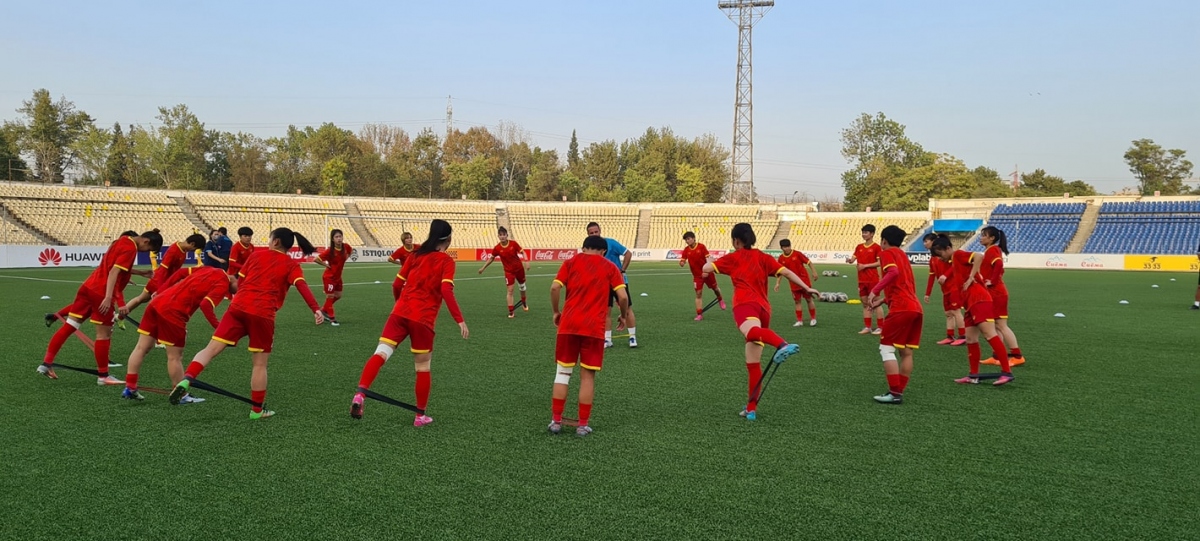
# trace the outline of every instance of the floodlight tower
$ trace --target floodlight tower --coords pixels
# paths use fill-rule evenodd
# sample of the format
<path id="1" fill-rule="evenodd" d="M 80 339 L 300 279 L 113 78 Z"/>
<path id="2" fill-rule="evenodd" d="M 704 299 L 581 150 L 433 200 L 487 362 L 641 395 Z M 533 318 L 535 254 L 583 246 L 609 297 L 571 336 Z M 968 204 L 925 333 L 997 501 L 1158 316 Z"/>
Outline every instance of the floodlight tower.
<path id="1" fill-rule="evenodd" d="M 774 5 L 774 0 L 726 0 L 718 2 L 718 6 L 739 28 L 733 147 L 732 145 L 731 175 L 727 196 L 729 203 L 754 203 L 753 170 L 753 116 L 752 93 L 752 28 Z"/>

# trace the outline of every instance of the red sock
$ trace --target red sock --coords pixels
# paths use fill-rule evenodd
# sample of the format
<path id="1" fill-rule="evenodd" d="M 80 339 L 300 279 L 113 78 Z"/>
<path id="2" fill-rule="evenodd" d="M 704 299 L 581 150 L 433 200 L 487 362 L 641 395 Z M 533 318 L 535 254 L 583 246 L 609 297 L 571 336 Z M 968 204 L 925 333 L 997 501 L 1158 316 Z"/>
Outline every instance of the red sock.
<path id="1" fill-rule="evenodd" d="M 375 353 L 367 362 L 363 369 L 358 386 L 363 389 L 369 389 L 382 367 L 386 362 L 383 356 Z"/>
<path id="2" fill-rule="evenodd" d="M 887 374 L 886 377 L 888 384 L 889 390 L 893 395 L 897 395 L 902 394 L 903 391 L 901 385 L 900 375 L 896 374 Z"/>
<path id="3" fill-rule="evenodd" d="M 993 351 L 994 356 L 1000 364 L 1002 372 L 1007 373 L 1011 371 L 1009 363 L 1009 358 L 1002 340 L 998 334 L 989 339 L 988 342 Z"/>
<path id="4" fill-rule="evenodd" d="M 871 328 L 871 318 L 869 317 L 864 317 L 863 319 L 864 323 L 864 327 L 869 328 Z"/>
<path id="5" fill-rule="evenodd" d="M 196 361 L 192 361 L 187 368 L 185 372 L 185 376 L 192 379 L 198 378 L 199 374 L 205 369 L 204 365 Z"/>
<path id="6" fill-rule="evenodd" d="M 94 355 L 96 360 L 97 370 L 99 372 L 98 377 L 102 378 L 109 377 L 108 368 L 110 357 L 111 339 L 98 339 L 94 341 L 95 350 Z"/>
<path id="7" fill-rule="evenodd" d="M 815 320 L 816 318 L 816 310 L 815 306 L 810 306 L 808 310 L 809 312 L 810 319 Z"/>
<path id="8" fill-rule="evenodd" d="M 335 313 L 334 312 L 334 304 L 337 300 L 331 297 L 327 297 L 324 302 L 322 310 L 328 317 L 333 318 Z"/>
<path id="9" fill-rule="evenodd" d="M 1011 349 L 1009 353 L 1009 357 L 1023 357 L 1023 356 L 1019 347 L 1016 347 Z"/>
<path id="10" fill-rule="evenodd" d="M 761 364 L 759 363 L 746 364 L 748 375 L 748 396 L 747 411 L 756 411 L 757 401 L 756 393 L 760 378 L 762 377 Z"/>
<path id="11" fill-rule="evenodd" d="M 523 291 L 522 291 L 520 296 L 521 298 L 521 302 L 524 303 L 526 302 L 526 293 Z"/>
<path id="12" fill-rule="evenodd" d="M 803 310 L 798 308 L 795 312 L 797 320 L 798 321 L 802 321 L 803 319 Z"/>
<path id="13" fill-rule="evenodd" d="M 703 312 L 701 308 L 697 308 L 696 310 L 696 314 L 698 315 L 702 315 Z"/>
<path id="14" fill-rule="evenodd" d="M 899 375 L 900 381 L 899 388 L 901 393 L 903 393 L 910 379 L 910 376 L 903 375 Z"/>
<path id="15" fill-rule="evenodd" d="M 75 327 L 65 323 L 55 333 L 52 337 L 46 351 L 44 358 L 43 363 L 48 364 L 52 364 L 61 348 L 75 331 Z"/>
<path id="16" fill-rule="evenodd" d="M 419 410 L 425 411 L 427 405 L 431 387 L 431 373 L 428 371 L 421 372 L 419 370 L 416 374 L 416 382 L 415 386 L 416 398 L 416 404 Z"/>
<path id="17" fill-rule="evenodd" d="M 565 408 L 566 399 L 552 398 L 552 420 L 556 423 L 561 423 L 563 412 Z"/>
<path id="18" fill-rule="evenodd" d="M 954 329 L 947 329 L 946 332 L 947 337 L 952 339 L 956 336 L 955 335 Z"/>
<path id="19" fill-rule="evenodd" d="M 138 382 L 139 374 L 133 373 L 128 373 L 125 375 L 126 387 L 136 391 L 138 388 Z"/>
<path id="20" fill-rule="evenodd" d="M 579 403 L 578 421 L 580 426 L 587 426 L 590 418 L 590 414 L 592 409 L 592 404 Z"/>
<path id="21" fill-rule="evenodd" d="M 958 330 L 958 336 L 962 338 L 966 337 L 965 331 L 965 327 L 960 327 Z"/>
<path id="22" fill-rule="evenodd" d="M 508 304 L 508 310 L 510 314 L 514 312 L 515 306 L 510 304 L 509 306 Z"/>
<path id="23" fill-rule="evenodd" d="M 788 344 L 785 340 L 773 331 L 769 329 L 761 327 L 752 327 L 746 336 L 746 340 L 750 342 L 761 342 L 772 346 L 778 349 Z"/>
<path id="24" fill-rule="evenodd" d="M 969 375 L 974 376 L 978 376 L 981 356 L 981 351 L 980 346 L 977 341 L 976 343 L 967 343 L 968 358 L 970 370 Z"/>
<path id="25" fill-rule="evenodd" d="M 263 404 L 264 404 L 267 391 L 265 390 L 251 390 L 252 412 L 259 413 L 263 411 Z"/>

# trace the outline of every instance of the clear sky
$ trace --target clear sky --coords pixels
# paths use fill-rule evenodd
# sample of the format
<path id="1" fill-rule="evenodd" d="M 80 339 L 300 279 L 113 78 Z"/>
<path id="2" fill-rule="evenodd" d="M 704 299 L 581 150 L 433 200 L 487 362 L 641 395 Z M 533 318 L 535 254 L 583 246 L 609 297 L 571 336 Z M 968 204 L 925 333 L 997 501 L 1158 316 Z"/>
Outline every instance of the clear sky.
<path id="1" fill-rule="evenodd" d="M 384 122 L 416 131 L 425 125 L 443 131 L 447 96 L 453 95 L 455 127 L 513 121 L 532 133 L 537 144 L 565 152 L 572 128 L 583 142 L 636 137 L 650 126 L 667 126 L 688 137 L 712 132 L 727 146 L 731 143 L 737 30 L 710 0 L 466 1 L 313 2 L 309 1 L 79 2 L 17 0 L 6 4 L 0 39 L 0 119 L 16 118 L 15 110 L 37 87 L 65 96 L 104 125 L 154 122 L 158 106 L 186 103 L 209 128 L 273 136 L 288 126 L 332 122 L 355 131 L 366 122 Z M 908 126 L 909 135 L 929 150 L 954 154 L 970 166 L 987 165 L 1004 174 L 1041 168 L 1070 180 L 1084 179 L 1106 192 L 1135 184 L 1121 157 L 1133 139 L 1150 138 L 1169 148 L 1182 148 L 1200 164 L 1200 2 L 1192 0 L 845 1 L 831 2 L 780 0 L 754 31 L 756 180 L 759 194 L 841 195 L 840 133 L 859 113 L 880 111 Z"/>

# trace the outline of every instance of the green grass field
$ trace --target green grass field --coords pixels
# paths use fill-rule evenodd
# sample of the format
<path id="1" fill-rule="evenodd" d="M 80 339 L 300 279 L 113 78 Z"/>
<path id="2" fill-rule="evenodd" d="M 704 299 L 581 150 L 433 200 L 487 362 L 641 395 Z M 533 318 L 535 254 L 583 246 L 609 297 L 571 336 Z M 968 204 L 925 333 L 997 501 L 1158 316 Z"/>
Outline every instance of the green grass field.
<path id="1" fill-rule="evenodd" d="M 1009 270 L 1014 326 L 1029 360 L 1010 387 L 956 386 L 951 380 L 966 373 L 966 349 L 932 345 L 944 334 L 939 299 L 927 307 L 924 341 L 903 407 L 881 406 L 870 399 L 886 389 L 875 336 L 859 336 L 861 309 L 846 304 L 821 304 L 816 328 L 795 329 L 787 293 L 774 293 L 776 329 L 803 349 L 778 372 L 753 424 L 736 416 L 746 397 L 741 339 L 728 312 L 712 310 L 704 322 L 694 322 L 689 274 L 672 264 L 635 264 L 630 279 L 637 310 L 640 347 L 632 351 L 619 339 L 599 377 L 591 438 L 547 435 L 555 338 L 546 295 L 556 264 L 535 264 L 529 281 L 532 310 L 507 320 L 499 267 L 477 278 L 474 264 L 460 266 L 456 290 L 472 334 L 465 342 L 443 311 L 433 360 L 432 426 L 415 429 L 410 412 L 368 401 L 365 420 L 349 419 L 349 400 L 390 308 L 393 265 L 363 264 L 346 268 L 346 298 L 337 306 L 342 327 L 315 326 L 295 291 L 280 314 L 267 403 L 279 414 L 269 421 L 249 422 L 245 404 L 211 394 L 206 404 L 172 407 L 158 394 L 139 404 L 119 400 L 120 388 L 98 388 L 91 377 L 61 369 L 55 382 L 34 374 L 51 334 L 40 316 L 69 302 L 86 269 L 0 270 L 2 336 L 0 502 L 5 518 L 0 537 L 11 539 L 655 538 L 994 539 L 1196 538 L 1200 464 L 1198 446 L 1200 312 L 1190 312 L 1194 274 Z M 218 357 L 203 379 L 248 394 L 250 363 L 243 345 Z M 396 354 L 373 389 L 411 401 L 413 372 L 408 354 Z M 142 374 L 142 386 L 168 387 L 162 350 L 153 352 Z M 67 365 L 93 366 L 89 351 L 72 338 L 58 359 Z M 138 335 L 114 330 L 113 359 L 123 363 Z M 186 360 L 206 342 L 212 328 L 196 315 Z M 854 293 L 853 278 L 821 278 L 816 288 Z M 307 275 L 319 287 L 319 270 L 312 266 Z"/>

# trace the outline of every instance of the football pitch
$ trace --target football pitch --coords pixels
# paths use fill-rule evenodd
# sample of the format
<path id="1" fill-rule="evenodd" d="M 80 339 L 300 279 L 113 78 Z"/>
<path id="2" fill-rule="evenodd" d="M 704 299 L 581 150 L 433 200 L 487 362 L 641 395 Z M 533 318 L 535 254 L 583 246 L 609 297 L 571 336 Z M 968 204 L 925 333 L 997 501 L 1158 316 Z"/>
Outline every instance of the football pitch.
<path id="1" fill-rule="evenodd" d="M 119 400 L 120 387 L 96 387 L 93 377 L 61 369 L 56 382 L 34 374 L 52 332 L 40 317 L 68 303 L 88 269 L 0 270 L 3 367 L 0 377 L 0 502 L 5 518 L 0 537 L 12 539 L 412 539 L 416 538 L 997 539 L 1195 538 L 1199 527 L 1200 312 L 1190 311 L 1195 274 L 1009 270 L 1012 322 L 1028 360 L 1009 387 L 957 386 L 951 380 L 966 373 L 966 349 L 933 345 L 945 335 L 939 294 L 926 307 L 924 342 L 902 407 L 876 404 L 871 397 L 886 390 L 875 336 L 856 335 L 862 324 L 859 306 L 820 303 L 817 327 L 796 328 L 786 284 L 772 296 L 774 328 L 803 349 L 779 370 L 752 423 L 737 417 L 746 395 L 743 342 L 728 313 L 715 308 L 695 323 L 690 274 L 673 263 L 634 263 L 630 277 L 640 348 L 617 339 L 598 378 L 592 436 L 548 435 L 555 338 L 547 295 L 557 264 L 534 263 L 529 280 L 530 311 L 508 320 L 499 267 L 479 277 L 474 263 L 459 265 L 456 291 L 472 336 L 465 342 L 443 308 L 432 362 L 431 426 L 414 429 L 410 412 L 369 400 L 361 422 L 348 417 L 350 399 L 391 306 L 392 264 L 348 265 L 345 296 L 336 306 L 341 327 L 316 326 L 294 290 L 279 314 L 267 403 L 277 417 L 250 422 L 245 404 L 206 392 L 204 404 L 171 407 L 159 394 L 137 403 Z M 250 364 L 244 343 L 216 358 L 203 380 L 248 395 Z M 383 370 L 372 390 L 411 402 L 414 375 L 410 356 L 402 347 Z M 146 360 L 141 385 L 167 388 L 164 352 L 156 349 Z M 199 314 L 192 319 L 185 362 L 206 343 L 212 329 Z M 89 351 L 73 337 L 59 356 L 60 363 L 95 368 Z M 124 364 L 137 336 L 133 327 L 114 331 L 112 358 Z M 817 289 L 855 294 L 854 278 L 820 277 Z M 309 282 L 320 288 L 320 268 L 305 266 Z M 576 376 L 566 414 L 574 417 Z M 923 289 L 926 269 L 918 267 L 915 278 Z"/>

